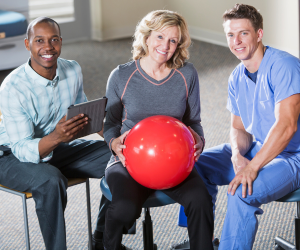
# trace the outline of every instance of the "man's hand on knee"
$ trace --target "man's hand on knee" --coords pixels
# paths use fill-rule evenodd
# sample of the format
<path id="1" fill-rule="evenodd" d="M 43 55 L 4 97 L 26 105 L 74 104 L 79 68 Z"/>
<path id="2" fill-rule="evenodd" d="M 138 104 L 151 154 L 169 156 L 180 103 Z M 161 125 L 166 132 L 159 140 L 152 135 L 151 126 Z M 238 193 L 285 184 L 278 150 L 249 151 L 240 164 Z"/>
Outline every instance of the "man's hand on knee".
<path id="1" fill-rule="evenodd" d="M 228 193 L 231 193 L 231 195 L 234 195 L 236 190 L 239 186 L 241 183 L 242 185 L 242 197 L 245 198 L 247 189 L 248 187 L 248 194 L 251 195 L 252 195 L 252 185 L 253 181 L 257 178 L 258 173 L 259 172 L 250 165 L 252 164 L 248 164 L 248 165 L 238 172 L 235 177 L 230 183 L 228 189 Z"/>

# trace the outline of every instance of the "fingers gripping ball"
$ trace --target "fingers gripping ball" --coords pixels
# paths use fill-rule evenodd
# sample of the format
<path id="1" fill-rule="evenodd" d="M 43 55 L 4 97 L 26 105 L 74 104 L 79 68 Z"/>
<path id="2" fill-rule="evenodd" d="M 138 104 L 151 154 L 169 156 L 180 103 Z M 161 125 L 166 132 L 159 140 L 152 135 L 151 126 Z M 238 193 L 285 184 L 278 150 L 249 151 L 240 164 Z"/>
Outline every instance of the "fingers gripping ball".
<path id="1" fill-rule="evenodd" d="M 140 184 L 152 189 L 167 189 L 175 186 L 182 182 L 189 174 L 192 170 L 194 165 L 194 139 L 188 128 L 180 121 L 171 117 L 159 115 L 160 116 L 152 116 L 141 121 L 134 126 L 126 137 L 125 142 L 126 148 L 122 151 L 126 159 L 126 167 L 131 176 Z"/>

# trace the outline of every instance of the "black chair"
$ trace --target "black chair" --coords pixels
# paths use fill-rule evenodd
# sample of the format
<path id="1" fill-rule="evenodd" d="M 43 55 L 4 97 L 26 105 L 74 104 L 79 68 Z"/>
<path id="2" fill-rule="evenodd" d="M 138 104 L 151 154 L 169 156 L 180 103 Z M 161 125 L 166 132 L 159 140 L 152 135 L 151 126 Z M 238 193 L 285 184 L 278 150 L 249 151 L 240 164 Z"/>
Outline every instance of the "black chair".
<path id="1" fill-rule="evenodd" d="M 153 227 L 151 218 L 150 213 L 150 207 L 159 207 L 175 203 L 177 203 L 168 196 L 162 192 L 160 191 L 155 191 L 146 201 L 143 206 L 145 215 L 143 223 L 143 232 L 144 250 L 157 250 L 157 246 L 153 241 Z M 107 199 L 111 201 L 112 199 L 112 195 L 110 191 L 106 181 L 103 177 L 100 183 L 101 190 L 103 194 Z"/>
<path id="2" fill-rule="evenodd" d="M 300 250 L 300 189 L 298 189 L 294 191 L 285 196 L 278 200 L 276 201 L 281 202 L 296 202 L 297 207 L 295 221 L 295 245 L 289 242 L 278 236 L 275 239 L 275 250 Z"/>

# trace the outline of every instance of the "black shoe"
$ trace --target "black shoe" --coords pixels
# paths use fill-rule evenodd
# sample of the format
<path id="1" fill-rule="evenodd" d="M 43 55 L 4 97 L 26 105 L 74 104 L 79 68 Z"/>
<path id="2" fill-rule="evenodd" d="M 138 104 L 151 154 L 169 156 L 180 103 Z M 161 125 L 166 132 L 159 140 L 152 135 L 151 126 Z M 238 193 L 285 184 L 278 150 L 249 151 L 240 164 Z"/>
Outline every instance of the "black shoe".
<path id="1" fill-rule="evenodd" d="M 186 239 L 182 241 L 183 242 L 173 244 L 170 249 L 171 250 L 189 250 L 190 248 L 190 244 L 189 239 Z M 214 250 L 218 250 L 219 244 L 219 239 L 217 238 L 215 238 L 212 243 L 213 243 L 213 246 Z"/>
<path id="2" fill-rule="evenodd" d="M 219 239 L 217 238 L 215 238 L 212 243 L 213 243 L 213 248 L 214 250 L 218 250 L 219 246 Z"/>
<path id="3" fill-rule="evenodd" d="M 94 235 L 92 235 L 92 250 L 104 250 L 103 241 L 103 239 L 96 239 L 95 240 Z"/>
<path id="4" fill-rule="evenodd" d="M 176 249 L 185 250 L 189 250 L 190 248 L 190 244 L 189 239 L 186 239 L 182 241 L 183 242 L 172 244 L 172 246 L 170 248 L 170 250 L 178 250 Z"/>
<path id="5" fill-rule="evenodd" d="M 131 250 L 131 249 L 127 247 L 122 244 L 121 243 L 121 247 L 120 250 Z"/>

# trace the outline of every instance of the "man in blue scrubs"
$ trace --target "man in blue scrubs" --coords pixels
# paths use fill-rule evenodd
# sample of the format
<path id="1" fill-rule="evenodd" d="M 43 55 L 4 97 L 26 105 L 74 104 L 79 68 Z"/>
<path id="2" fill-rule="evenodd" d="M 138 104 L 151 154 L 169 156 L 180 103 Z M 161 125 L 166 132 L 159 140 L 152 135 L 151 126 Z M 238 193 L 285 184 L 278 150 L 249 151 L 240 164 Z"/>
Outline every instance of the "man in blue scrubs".
<path id="1" fill-rule="evenodd" d="M 233 71 L 229 78 L 227 109 L 231 112 L 230 144 L 224 144 L 205 150 L 201 155 L 195 166 L 202 177 L 215 204 L 217 192 L 217 185 L 228 185 L 228 198 L 227 213 L 225 218 L 219 250 L 252 249 L 258 226 L 256 215 L 264 213 L 259 207 L 264 204 L 274 201 L 299 188 L 300 188 L 300 130 L 297 130 L 300 122 L 299 116 L 300 110 L 300 63 L 299 59 L 287 53 L 268 46 L 264 46 L 262 42 L 263 32 L 263 19 L 261 15 L 254 7 L 237 3 L 233 8 L 225 12 L 223 16 L 223 25 L 229 47 L 231 51 L 241 62 Z M 188 240 L 183 243 L 172 247 L 172 249 L 188 249 Z"/>

